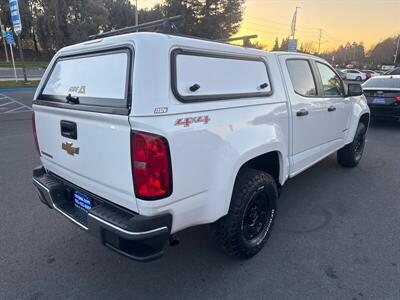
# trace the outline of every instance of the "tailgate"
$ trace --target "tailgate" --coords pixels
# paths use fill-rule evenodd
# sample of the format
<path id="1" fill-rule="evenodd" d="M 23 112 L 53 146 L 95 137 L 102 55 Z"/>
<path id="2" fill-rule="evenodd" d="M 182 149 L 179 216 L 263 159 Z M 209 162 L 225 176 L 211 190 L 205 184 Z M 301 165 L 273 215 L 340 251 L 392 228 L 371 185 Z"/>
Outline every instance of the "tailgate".
<path id="1" fill-rule="evenodd" d="M 130 146 L 130 137 L 131 129 L 128 116 L 129 106 L 129 77 L 131 65 L 131 57 L 129 51 L 122 50 L 94 53 L 58 59 L 53 66 L 51 71 L 33 106 L 38 140 L 42 163 L 45 168 L 66 180 L 100 197 L 137 212 L 137 208 L 132 178 Z M 74 103 L 68 101 L 72 96 Z"/>

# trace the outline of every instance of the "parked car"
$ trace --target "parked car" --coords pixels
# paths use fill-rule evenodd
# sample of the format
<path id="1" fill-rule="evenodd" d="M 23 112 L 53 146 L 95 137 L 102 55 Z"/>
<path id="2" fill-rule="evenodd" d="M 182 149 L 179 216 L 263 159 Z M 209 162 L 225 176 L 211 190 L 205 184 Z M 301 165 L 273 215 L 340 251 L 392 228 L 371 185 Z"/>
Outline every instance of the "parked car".
<path id="1" fill-rule="evenodd" d="M 372 77 L 378 76 L 381 75 L 377 72 L 372 70 L 365 69 L 360 71 L 365 74 L 366 74 L 366 79 L 368 79 Z"/>
<path id="2" fill-rule="evenodd" d="M 366 97 L 371 111 L 371 115 L 375 117 L 386 118 L 391 118 L 400 119 L 400 75 L 391 75 L 389 76 L 385 75 L 372 78 L 364 83 L 363 86 L 364 93 Z"/>
<path id="3" fill-rule="evenodd" d="M 227 254 L 241 258 L 249 258 L 259 252 L 269 237 L 276 215 L 279 191 L 288 179 L 297 175 L 335 151 L 340 165 L 355 168 L 362 158 L 369 121 L 369 109 L 360 84 L 349 84 L 347 89 L 342 80 L 326 61 L 318 57 L 296 53 L 273 53 L 194 38 L 158 33 L 138 33 L 119 34 L 114 33 L 99 35 L 93 40 L 61 49 L 51 61 L 39 85 L 33 101 L 33 132 L 42 165 L 33 171 L 33 180 L 41 201 L 83 229 L 99 238 L 106 247 L 129 258 L 143 261 L 160 257 L 170 236 L 186 228 L 202 224 L 211 224 L 218 243 Z"/>
<path id="4" fill-rule="evenodd" d="M 346 73 L 342 72 L 342 69 L 335 68 L 336 72 L 338 73 L 341 78 L 345 80 L 346 78 Z"/>
<path id="5" fill-rule="evenodd" d="M 346 80 L 350 80 L 363 81 L 367 79 L 367 75 L 359 70 L 355 69 L 345 69 L 341 71 L 346 75 Z"/>
<path id="6" fill-rule="evenodd" d="M 395 68 L 391 70 L 384 73 L 384 75 L 400 75 L 400 67 L 396 67 L 398 68 Z"/>

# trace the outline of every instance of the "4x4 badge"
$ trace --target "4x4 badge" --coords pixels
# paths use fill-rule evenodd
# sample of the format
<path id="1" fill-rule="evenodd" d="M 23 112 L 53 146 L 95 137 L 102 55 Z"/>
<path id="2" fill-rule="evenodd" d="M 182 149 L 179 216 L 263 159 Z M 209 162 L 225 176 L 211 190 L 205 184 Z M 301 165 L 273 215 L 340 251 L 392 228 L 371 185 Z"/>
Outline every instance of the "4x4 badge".
<path id="1" fill-rule="evenodd" d="M 72 155 L 72 156 L 76 154 L 77 156 L 79 153 L 79 149 L 81 148 L 77 147 L 73 147 L 73 143 L 65 142 L 66 143 L 62 143 L 62 149 L 66 151 L 68 154 Z"/>

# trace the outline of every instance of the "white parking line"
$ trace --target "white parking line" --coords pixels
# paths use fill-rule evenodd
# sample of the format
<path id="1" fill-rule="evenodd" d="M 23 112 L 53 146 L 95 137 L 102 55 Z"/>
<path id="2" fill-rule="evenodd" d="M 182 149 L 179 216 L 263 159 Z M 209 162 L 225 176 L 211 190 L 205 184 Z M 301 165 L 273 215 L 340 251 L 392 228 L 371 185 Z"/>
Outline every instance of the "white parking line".
<path id="1" fill-rule="evenodd" d="M 0 104 L 0 108 L 2 106 L 5 106 L 9 104 L 15 103 L 15 101 L 10 101 L 12 102 L 3 103 L 5 104 Z"/>
<path id="2" fill-rule="evenodd" d="M 5 114 L 17 111 L 21 109 L 27 109 L 25 107 L 21 106 L 7 111 L 3 113 L 5 113 Z"/>
<path id="3" fill-rule="evenodd" d="M 23 106 L 29 109 L 29 110 L 33 110 L 32 109 L 30 106 L 26 105 L 19 101 L 15 99 L 4 94 L 0 94 L 0 96 L 3 96 L 8 99 L 12 101 L 16 102 L 22 106 Z"/>
<path id="4" fill-rule="evenodd" d="M 15 99 L 4 94 L 0 94 L 0 100 L 9 100 L 9 102 L 3 103 L 0 104 L 0 110 L 1 110 L 0 114 L 8 114 L 28 112 L 32 111 L 31 107 Z M 15 105 L 19 105 L 16 108 Z"/>

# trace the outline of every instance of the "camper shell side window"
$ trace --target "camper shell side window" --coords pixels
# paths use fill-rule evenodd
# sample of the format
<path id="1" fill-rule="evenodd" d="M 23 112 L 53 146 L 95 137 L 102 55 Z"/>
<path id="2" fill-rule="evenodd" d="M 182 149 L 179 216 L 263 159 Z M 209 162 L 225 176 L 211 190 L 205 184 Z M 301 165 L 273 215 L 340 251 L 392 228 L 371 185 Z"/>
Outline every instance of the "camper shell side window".
<path id="1" fill-rule="evenodd" d="M 171 60 L 171 85 L 174 96 L 181 102 L 194 102 L 224 100 L 255 97 L 265 97 L 272 94 L 272 89 L 269 77 L 267 63 L 263 58 L 237 55 L 187 50 L 181 49 L 176 49 L 172 51 Z"/>

